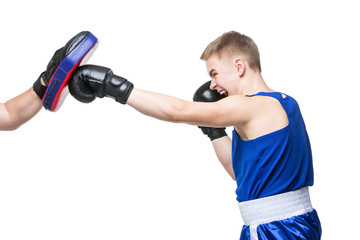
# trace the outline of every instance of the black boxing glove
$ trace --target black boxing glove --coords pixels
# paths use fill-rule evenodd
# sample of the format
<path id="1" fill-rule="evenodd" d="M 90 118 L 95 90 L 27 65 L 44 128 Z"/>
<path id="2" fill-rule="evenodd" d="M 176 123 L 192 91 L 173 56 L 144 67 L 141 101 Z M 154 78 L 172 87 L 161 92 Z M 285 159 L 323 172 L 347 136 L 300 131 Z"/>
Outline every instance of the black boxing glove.
<path id="1" fill-rule="evenodd" d="M 222 95 L 215 90 L 211 90 L 210 88 L 211 82 L 210 80 L 199 87 L 194 94 L 193 99 L 193 101 L 198 102 L 215 102 L 222 99 L 226 97 L 226 95 Z"/>
<path id="2" fill-rule="evenodd" d="M 210 87 L 211 81 L 208 81 L 197 89 L 193 97 L 193 100 L 197 102 L 215 102 L 222 99 L 227 96 L 219 94 L 216 90 L 211 90 Z M 199 126 L 203 133 L 209 137 L 211 141 L 220 138 L 227 135 L 225 126 L 224 128 L 217 128 L 211 127 Z"/>
<path id="3" fill-rule="evenodd" d="M 124 78 L 113 74 L 112 70 L 108 68 L 100 66 L 92 65 L 83 65 L 76 70 L 72 76 L 69 82 L 69 91 L 72 96 L 79 101 L 84 103 L 88 103 L 93 101 L 97 97 L 101 98 L 106 97 L 110 97 L 114 99 L 119 103 L 126 104 L 127 101 L 133 89 L 133 84 Z"/>

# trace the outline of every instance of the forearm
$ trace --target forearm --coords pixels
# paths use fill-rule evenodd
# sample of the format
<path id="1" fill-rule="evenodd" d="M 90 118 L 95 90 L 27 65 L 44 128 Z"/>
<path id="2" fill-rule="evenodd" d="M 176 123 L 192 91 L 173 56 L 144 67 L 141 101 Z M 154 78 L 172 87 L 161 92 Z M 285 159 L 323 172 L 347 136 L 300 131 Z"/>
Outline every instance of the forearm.
<path id="1" fill-rule="evenodd" d="M 230 138 L 231 137 L 225 136 L 211 141 L 217 157 L 224 168 L 231 177 L 234 181 L 235 179 L 235 175 L 233 170 L 232 161 L 232 142 Z"/>
<path id="2" fill-rule="evenodd" d="M 127 102 L 128 106 L 129 105 L 141 113 L 146 115 L 152 117 L 162 120 L 172 122 L 177 122 L 181 121 L 180 114 L 185 115 L 184 109 L 187 101 L 182 100 L 175 97 L 165 95 L 153 92 L 146 91 L 134 88 Z M 182 118 L 185 119 L 185 117 Z"/>
<path id="3" fill-rule="evenodd" d="M 14 98 L 7 101 L 7 102 L 0 105 L 0 110 L 1 114 L 0 121 L 0 130 L 12 130 L 16 129 L 36 115 L 42 107 L 42 102 L 33 90 L 32 87 L 20 95 Z"/>

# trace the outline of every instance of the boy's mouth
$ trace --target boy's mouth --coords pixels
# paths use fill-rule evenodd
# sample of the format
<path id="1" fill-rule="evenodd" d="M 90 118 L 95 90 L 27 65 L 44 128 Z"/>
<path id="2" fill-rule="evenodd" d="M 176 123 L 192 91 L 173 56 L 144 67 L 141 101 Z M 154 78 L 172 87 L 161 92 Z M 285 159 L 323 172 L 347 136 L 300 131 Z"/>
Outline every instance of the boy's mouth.
<path id="1" fill-rule="evenodd" d="M 222 90 L 218 93 L 220 93 L 220 95 L 226 95 L 227 97 L 228 93 L 226 90 Z"/>

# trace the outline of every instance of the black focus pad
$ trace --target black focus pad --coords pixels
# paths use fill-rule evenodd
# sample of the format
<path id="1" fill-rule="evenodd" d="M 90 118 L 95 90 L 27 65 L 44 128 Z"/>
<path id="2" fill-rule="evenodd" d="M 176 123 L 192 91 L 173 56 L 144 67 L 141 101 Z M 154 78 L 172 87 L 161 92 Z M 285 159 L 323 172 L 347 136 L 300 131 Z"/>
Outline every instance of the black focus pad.
<path id="1" fill-rule="evenodd" d="M 208 81 L 199 87 L 196 91 L 193 97 L 193 101 L 200 102 L 215 102 L 222 99 L 226 97 L 226 95 L 222 95 L 215 90 L 211 90 L 210 87 L 211 81 Z"/>

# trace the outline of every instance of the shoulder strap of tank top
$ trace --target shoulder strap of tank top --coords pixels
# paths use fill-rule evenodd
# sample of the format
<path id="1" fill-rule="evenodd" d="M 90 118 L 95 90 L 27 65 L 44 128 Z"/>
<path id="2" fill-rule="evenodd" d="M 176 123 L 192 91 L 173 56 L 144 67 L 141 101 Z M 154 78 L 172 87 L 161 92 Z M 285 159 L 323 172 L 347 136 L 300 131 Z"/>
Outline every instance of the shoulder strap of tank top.
<path id="1" fill-rule="evenodd" d="M 260 96 L 267 96 L 272 97 L 278 100 L 285 110 L 287 113 L 287 109 L 284 98 L 288 97 L 285 93 L 284 95 L 287 97 L 283 98 L 283 94 L 282 93 L 278 92 L 259 92 L 259 93 L 251 95 L 246 95 L 247 97 Z"/>

